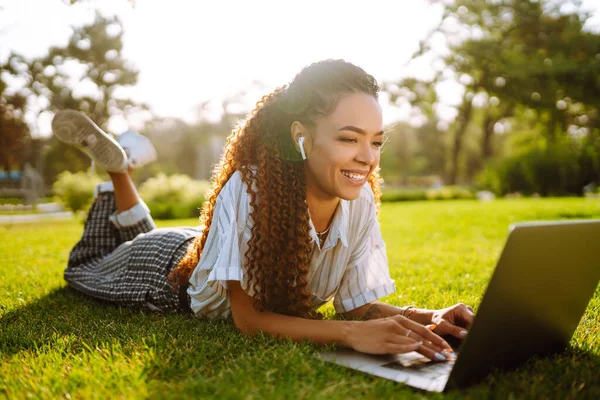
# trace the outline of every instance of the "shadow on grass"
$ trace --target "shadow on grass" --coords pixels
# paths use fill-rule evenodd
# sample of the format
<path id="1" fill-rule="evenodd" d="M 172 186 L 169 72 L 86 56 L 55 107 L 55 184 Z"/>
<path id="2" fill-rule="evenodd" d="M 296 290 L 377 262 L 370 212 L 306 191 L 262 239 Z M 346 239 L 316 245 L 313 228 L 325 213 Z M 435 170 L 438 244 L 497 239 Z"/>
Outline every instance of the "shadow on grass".
<path id="1" fill-rule="evenodd" d="M 188 314 L 178 313 L 163 314 L 117 306 L 111 303 L 91 298 L 68 287 L 64 287 L 53 291 L 47 295 L 31 303 L 5 314 L 0 321 L 0 334 L 3 338 L 0 342 L 0 352 L 4 357 L 25 350 L 38 349 L 61 337 L 74 336 L 69 351 L 76 352 L 89 346 L 93 348 L 106 343 L 119 343 L 125 352 L 137 344 L 158 345 L 179 338 L 200 341 L 204 338 L 214 337 L 215 330 L 230 335 L 235 334 L 236 330 L 232 322 L 227 320 L 209 321 L 200 320 Z M 204 337 L 195 337 L 200 332 Z"/>
<path id="2" fill-rule="evenodd" d="M 273 362 L 289 355 L 313 364 L 319 362 L 311 357 L 317 347 L 311 344 L 297 344 L 281 342 L 263 335 L 250 338 L 240 335 L 231 320 L 205 321 L 183 313 L 162 314 L 116 306 L 110 303 L 92 299 L 70 288 L 58 289 L 39 299 L 9 312 L 0 319 L 0 362 L 10 362 L 14 356 L 27 351 L 33 359 L 39 354 L 53 352 L 63 357 L 89 352 L 99 349 L 118 352 L 126 357 L 145 352 L 153 354 L 147 358 L 144 374 L 149 380 L 181 383 L 187 381 L 194 381 L 213 386 L 214 382 L 207 382 L 205 378 L 210 377 L 216 382 L 224 374 L 233 377 L 247 369 L 265 370 L 274 368 Z"/>
<path id="3" fill-rule="evenodd" d="M 3 362 L 10 362 L 13 357 L 22 352 L 30 352 L 34 358 L 39 352 L 57 352 L 62 357 L 101 348 L 115 349 L 126 357 L 146 350 L 154 355 L 146 361 L 144 374 L 151 383 L 150 395 L 157 396 L 176 387 L 181 395 L 202 393 L 207 396 L 230 395 L 259 395 L 267 393 L 281 397 L 291 397 L 300 392 L 304 398 L 320 397 L 337 398 L 366 396 L 421 397 L 426 394 L 401 385 L 317 360 L 312 357 L 320 348 L 314 345 L 279 341 L 263 336 L 249 338 L 239 335 L 231 320 L 204 321 L 182 314 L 163 315 L 119 307 L 90 299 L 69 288 L 60 288 L 36 301 L 8 313 L 0 319 L 0 355 Z M 527 397 L 600 398 L 600 390 L 597 386 L 600 356 L 572 349 L 547 359 L 533 359 L 515 371 L 492 374 L 479 384 L 462 391 L 454 391 L 447 394 L 450 398 L 485 397 L 507 398 L 514 395 Z"/>

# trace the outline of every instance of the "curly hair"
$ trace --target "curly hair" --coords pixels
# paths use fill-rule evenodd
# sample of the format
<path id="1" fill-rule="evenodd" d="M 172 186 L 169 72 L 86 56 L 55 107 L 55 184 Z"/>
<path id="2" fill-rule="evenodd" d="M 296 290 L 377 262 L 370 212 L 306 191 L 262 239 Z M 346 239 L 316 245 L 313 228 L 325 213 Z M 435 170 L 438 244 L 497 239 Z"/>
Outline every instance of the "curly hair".
<path id="1" fill-rule="evenodd" d="M 360 68 L 343 60 L 326 60 L 309 65 L 299 72 L 289 85 L 278 88 L 258 101 L 246 120 L 233 130 L 226 142 L 225 151 L 213 174 L 212 186 L 200 216 L 202 233 L 190 244 L 184 257 L 169 276 L 175 289 L 187 286 L 190 277 L 200 258 L 211 227 L 215 205 L 220 192 L 235 171 L 239 171 L 250 198 L 252 228 L 245 259 L 245 271 L 248 287 L 254 290 L 255 309 L 308 318 L 314 317 L 307 288 L 307 279 L 311 258 L 311 245 L 308 208 L 306 203 L 305 164 L 299 157 L 290 134 L 291 123 L 298 121 L 306 126 L 314 127 L 318 118 L 332 113 L 340 97 L 352 93 L 365 93 L 377 99 L 380 88 L 373 77 Z M 381 179 L 377 169 L 367 178 L 379 209 Z"/>

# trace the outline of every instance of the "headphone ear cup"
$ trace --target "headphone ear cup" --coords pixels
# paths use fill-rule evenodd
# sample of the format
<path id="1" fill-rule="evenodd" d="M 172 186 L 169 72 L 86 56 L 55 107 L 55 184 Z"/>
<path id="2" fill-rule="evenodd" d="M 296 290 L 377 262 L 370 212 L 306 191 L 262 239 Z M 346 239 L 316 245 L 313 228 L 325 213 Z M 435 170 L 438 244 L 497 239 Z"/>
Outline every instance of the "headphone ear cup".
<path id="1" fill-rule="evenodd" d="M 301 155 L 303 160 L 305 160 L 307 159 L 303 145 L 303 143 L 305 139 L 304 137 L 300 137 L 298 140 L 298 143 Z"/>

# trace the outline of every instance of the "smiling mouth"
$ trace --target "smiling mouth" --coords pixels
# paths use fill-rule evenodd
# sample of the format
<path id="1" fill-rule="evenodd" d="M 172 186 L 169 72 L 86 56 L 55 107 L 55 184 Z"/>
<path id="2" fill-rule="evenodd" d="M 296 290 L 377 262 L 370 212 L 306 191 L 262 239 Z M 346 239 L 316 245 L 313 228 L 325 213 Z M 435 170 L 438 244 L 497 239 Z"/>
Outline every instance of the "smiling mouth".
<path id="1" fill-rule="evenodd" d="M 343 171 L 341 171 L 342 174 L 352 180 L 356 182 L 358 182 L 362 181 L 366 178 L 367 174 L 368 173 L 354 173 Z"/>

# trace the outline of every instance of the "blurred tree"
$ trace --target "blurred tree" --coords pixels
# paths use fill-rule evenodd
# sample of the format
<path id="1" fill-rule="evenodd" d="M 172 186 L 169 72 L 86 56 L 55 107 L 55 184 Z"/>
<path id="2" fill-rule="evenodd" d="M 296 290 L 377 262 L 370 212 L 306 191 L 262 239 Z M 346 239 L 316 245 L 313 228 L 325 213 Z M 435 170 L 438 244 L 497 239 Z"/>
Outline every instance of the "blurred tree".
<path id="1" fill-rule="evenodd" d="M 384 90 L 390 93 L 390 102 L 397 103 L 408 101 L 412 107 L 411 117 L 424 122 L 416 127 L 405 124 L 399 124 L 390 131 L 390 144 L 395 155 L 405 161 L 396 166 L 405 172 L 399 174 L 405 177 L 412 175 L 443 175 L 448 161 L 448 145 L 445 135 L 445 130 L 440 128 L 441 124 L 436 110 L 439 99 L 436 88 L 440 76 L 436 76 L 432 81 L 423 81 L 412 78 L 407 78 L 396 84 L 383 84 Z M 402 133 L 397 133 L 398 129 Z"/>
<path id="2" fill-rule="evenodd" d="M 497 102 L 489 108 L 502 108 L 491 113 L 501 117 L 513 115 L 515 105 L 520 104 L 537 110 L 546 122 L 545 136 L 553 142 L 558 134 L 566 132 L 573 113 L 580 115 L 587 104 L 596 109 L 600 99 L 600 82 L 597 78 L 600 71 L 600 57 L 595 56 L 600 52 L 600 35 L 582 29 L 588 16 L 577 8 L 567 14 L 562 12 L 564 5 L 580 6 L 579 2 L 555 1 L 464 1 L 460 0 L 448 8 L 449 15 L 472 30 L 477 29 L 482 37 L 469 38 L 453 49 L 454 57 L 447 58 L 449 65 L 459 74 L 467 74 L 474 80 L 475 88 L 485 92 Z M 569 106 L 574 103 L 580 103 L 579 110 Z M 496 119 L 491 115 L 488 126 Z"/>
<path id="3" fill-rule="evenodd" d="M 147 122 L 143 130 L 144 134 L 149 137 L 157 149 L 158 157 L 157 162 L 152 164 L 148 169 L 156 172 L 160 171 L 168 175 L 173 174 L 185 174 L 199 180 L 207 180 L 211 178 L 214 165 L 218 163 L 227 136 L 231 133 L 232 129 L 245 114 L 233 110 L 228 106 L 240 100 L 241 92 L 222 102 L 219 106 L 221 113 L 220 119 L 215 122 L 208 119 L 208 103 L 199 105 L 197 111 L 199 122 L 191 124 L 175 118 L 155 118 Z M 148 178 L 151 173 L 142 173 L 134 178 L 138 178 L 138 182 Z"/>
<path id="4" fill-rule="evenodd" d="M 17 167 L 22 170 L 27 154 L 27 146 L 30 141 L 29 128 L 22 119 L 26 102 L 26 98 L 21 93 L 9 94 L 5 93 L 6 85 L 0 72 L 0 167 L 7 173 Z"/>
<path id="5" fill-rule="evenodd" d="M 600 82 L 600 35 L 583 30 L 583 26 L 589 16 L 581 11 L 579 2 L 556 0 L 552 1 L 516 0 L 432 0 L 444 7 L 443 16 L 440 23 L 421 44 L 414 57 L 431 56 L 443 66 L 432 80 L 418 83 L 432 87 L 449 76 L 464 86 L 463 100 L 457 107 L 457 117 L 448 132 L 453 138 L 450 154 L 450 161 L 446 176 L 450 184 L 455 183 L 459 176 L 463 144 L 469 124 L 473 123 L 473 100 L 476 96 L 486 99 L 482 106 L 485 116 L 478 122 L 481 130 L 480 161 L 465 160 L 467 165 L 482 167 L 485 161 L 494 155 L 492 136 L 500 122 L 514 116 L 517 109 L 534 109 L 537 120 L 543 123 L 542 133 L 548 142 L 555 142 L 558 134 L 581 132 L 597 137 L 599 128 Z M 431 45 L 434 35 L 446 37 L 449 53 L 440 55 L 434 54 Z M 411 78 L 396 83 L 396 87 L 412 89 L 417 83 Z M 412 106 L 423 110 L 419 97 L 409 98 Z M 429 98 L 432 106 L 437 99 Z M 402 101 L 397 96 L 394 101 Z"/>
<path id="6" fill-rule="evenodd" d="M 46 55 L 30 60 L 15 53 L 11 54 L 5 66 L 6 71 L 16 77 L 24 78 L 26 83 L 23 91 L 28 99 L 36 99 L 37 108 L 26 104 L 22 107 L 38 115 L 45 112 L 54 112 L 61 109 L 77 109 L 84 112 L 101 127 L 105 129 L 110 116 L 148 108 L 145 104 L 135 103 L 129 99 L 117 96 L 116 89 L 135 84 L 137 80 L 138 72 L 122 55 L 123 24 L 118 17 L 105 17 L 97 13 L 93 23 L 80 27 L 74 28 L 73 33 L 65 47 L 51 47 Z M 75 171 L 86 169 L 89 165 L 89 160 L 83 154 L 53 139 L 46 154 L 44 173 L 46 182 L 51 183 L 57 174 L 64 170 Z M 73 84 L 73 80 L 78 80 L 78 84 Z"/>
<path id="7" fill-rule="evenodd" d="M 26 88 L 34 96 L 47 98 L 47 106 L 37 110 L 38 112 L 51 111 L 67 108 L 82 110 L 103 129 L 111 116 L 128 111 L 135 107 L 145 107 L 125 98 L 118 97 L 114 94 L 117 88 L 136 84 L 138 72 L 129 62 L 122 57 L 122 43 L 123 27 L 119 17 L 105 17 L 98 13 L 93 23 L 75 29 L 66 47 L 52 47 L 45 56 L 29 60 L 15 53 L 11 54 L 7 63 L 10 71 L 13 75 L 27 78 Z M 79 88 L 75 88 L 68 80 L 79 79 Z"/>

